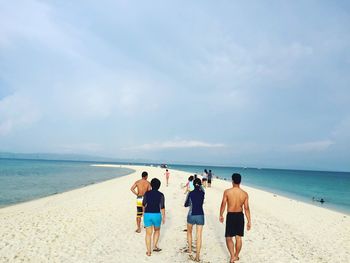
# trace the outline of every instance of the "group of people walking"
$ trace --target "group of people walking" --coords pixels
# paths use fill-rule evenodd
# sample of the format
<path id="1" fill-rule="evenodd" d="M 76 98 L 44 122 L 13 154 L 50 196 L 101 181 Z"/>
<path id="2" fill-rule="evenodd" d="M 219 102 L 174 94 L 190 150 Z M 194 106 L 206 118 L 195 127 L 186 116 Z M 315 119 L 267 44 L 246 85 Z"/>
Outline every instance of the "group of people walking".
<path id="1" fill-rule="evenodd" d="M 161 250 L 158 245 L 161 224 L 165 222 L 166 217 L 165 210 L 165 199 L 164 194 L 159 191 L 161 183 L 159 179 L 154 178 L 148 183 L 148 172 L 142 172 L 142 179 L 138 180 L 132 185 L 131 190 L 137 197 L 137 218 L 136 216 L 137 227 L 136 232 L 141 233 L 141 221 L 142 215 L 146 234 L 145 240 L 146 246 L 146 255 L 151 256 L 152 252 L 160 252 Z M 225 236 L 227 248 L 230 254 L 230 262 L 234 262 L 239 259 L 239 255 L 242 245 L 242 238 L 244 234 L 244 213 L 247 219 L 247 230 L 250 230 L 251 224 L 251 220 L 248 199 L 248 194 L 240 188 L 241 178 L 240 174 L 234 173 L 232 176 L 232 187 L 224 191 L 220 209 L 219 220 L 222 224 L 225 220 L 223 215 L 227 208 Z M 203 206 L 205 195 L 204 187 L 211 187 L 212 178 L 212 174 L 211 170 L 205 171 L 202 180 L 196 176 L 189 177 L 189 182 L 186 187 L 187 196 L 184 205 L 185 207 L 189 207 L 189 211 L 187 217 L 187 239 L 189 256 L 193 261 L 200 262 L 200 252 L 202 244 L 202 232 L 205 221 Z M 192 254 L 192 232 L 195 225 L 196 231 L 196 253 L 194 257 Z M 170 172 L 166 169 L 166 182 L 168 186 Z M 235 242 L 232 240 L 235 236 Z"/>
<path id="2" fill-rule="evenodd" d="M 211 170 L 204 169 L 204 171 L 202 175 L 203 186 L 206 187 L 210 188 L 211 186 L 212 181 L 213 177 L 213 174 Z"/>

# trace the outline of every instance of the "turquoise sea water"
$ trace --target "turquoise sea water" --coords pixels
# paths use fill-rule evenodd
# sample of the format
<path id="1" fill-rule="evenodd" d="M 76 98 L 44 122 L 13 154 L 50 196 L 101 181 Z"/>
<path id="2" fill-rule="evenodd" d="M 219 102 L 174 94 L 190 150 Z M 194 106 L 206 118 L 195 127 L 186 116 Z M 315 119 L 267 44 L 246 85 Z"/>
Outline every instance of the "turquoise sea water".
<path id="1" fill-rule="evenodd" d="M 122 168 L 94 167 L 90 165 L 95 162 L 60 161 L 34 160 L 0 159 L 0 207 L 34 199 L 77 188 L 90 184 L 129 174 L 133 170 Z M 188 165 L 171 165 L 170 163 L 169 168 L 185 171 L 193 173 L 201 174 L 205 168 L 213 171 L 214 177 L 218 176 L 223 179 L 230 180 L 233 172 L 238 172 L 242 174 L 242 184 L 250 186 L 326 208 L 350 214 L 350 172 L 344 172 L 307 171 L 295 170 L 264 169 L 233 167 L 204 166 Z M 323 204 L 311 201 L 313 197 L 318 199 L 323 198 L 326 202 Z M 215 185 L 215 178 L 212 184 Z"/>
<path id="2" fill-rule="evenodd" d="M 129 174 L 133 170 L 122 168 L 97 167 L 91 166 L 91 162 L 61 161 L 33 160 L 0 159 L 0 207 L 6 206 L 42 197 L 66 191 L 121 176 Z"/>
<path id="3" fill-rule="evenodd" d="M 169 165 L 169 168 L 181 170 L 193 173 L 201 174 L 205 168 L 213 171 L 214 175 L 227 180 L 231 180 L 231 176 L 233 172 L 239 172 L 242 176 L 242 184 L 254 187 L 298 200 L 345 213 L 350 214 L 350 172 L 307 171 L 299 170 L 265 169 L 230 167 L 203 166 L 181 165 Z M 312 200 L 313 196 L 317 199 L 323 198 L 326 202 L 322 204 Z M 214 180 L 213 185 L 216 184 Z"/>

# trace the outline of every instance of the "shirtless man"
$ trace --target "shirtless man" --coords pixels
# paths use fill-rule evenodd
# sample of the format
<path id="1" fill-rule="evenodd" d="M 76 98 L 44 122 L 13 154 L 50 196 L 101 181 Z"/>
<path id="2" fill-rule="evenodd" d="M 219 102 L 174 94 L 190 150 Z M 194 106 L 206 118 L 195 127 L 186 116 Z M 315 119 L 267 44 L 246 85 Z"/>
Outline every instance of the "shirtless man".
<path id="1" fill-rule="evenodd" d="M 141 231 L 141 220 L 143 213 L 143 204 L 142 206 L 143 198 L 144 194 L 148 191 L 151 190 L 151 186 L 149 182 L 147 181 L 148 175 L 148 173 L 144 171 L 143 173 L 142 171 L 142 179 L 136 181 L 132 186 L 130 190 L 137 196 L 137 202 L 136 200 L 137 210 L 137 217 L 136 215 L 137 228 L 135 232 L 140 233 Z"/>
<path id="2" fill-rule="evenodd" d="M 248 199 L 248 194 L 240 188 L 241 179 L 241 175 L 235 172 L 232 176 L 232 183 L 233 187 L 224 191 L 223 197 L 220 209 L 220 222 L 223 223 L 224 219 L 223 214 L 225 210 L 227 204 L 226 226 L 225 233 L 226 240 L 226 244 L 230 254 L 230 263 L 239 260 L 239 255 L 242 245 L 242 238 L 244 235 L 244 220 L 243 207 L 247 220 L 247 230 L 250 230 L 251 226 L 251 219 L 249 206 Z M 234 235 L 236 243 L 234 244 L 232 238 Z"/>

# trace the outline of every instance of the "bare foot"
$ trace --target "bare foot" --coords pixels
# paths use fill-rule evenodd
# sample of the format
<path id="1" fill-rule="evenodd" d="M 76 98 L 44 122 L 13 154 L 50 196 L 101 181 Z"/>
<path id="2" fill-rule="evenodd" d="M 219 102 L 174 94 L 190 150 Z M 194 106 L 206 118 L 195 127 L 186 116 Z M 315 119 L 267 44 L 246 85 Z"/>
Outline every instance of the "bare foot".
<path id="1" fill-rule="evenodd" d="M 151 256 L 151 252 L 148 252 L 147 250 L 146 254 L 147 256 Z"/>
<path id="2" fill-rule="evenodd" d="M 238 261 L 239 259 L 238 255 L 237 257 L 236 255 L 233 259 L 233 261 Z"/>
<path id="3" fill-rule="evenodd" d="M 141 229 L 140 228 L 134 231 L 137 233 L 141 233 Z"/>

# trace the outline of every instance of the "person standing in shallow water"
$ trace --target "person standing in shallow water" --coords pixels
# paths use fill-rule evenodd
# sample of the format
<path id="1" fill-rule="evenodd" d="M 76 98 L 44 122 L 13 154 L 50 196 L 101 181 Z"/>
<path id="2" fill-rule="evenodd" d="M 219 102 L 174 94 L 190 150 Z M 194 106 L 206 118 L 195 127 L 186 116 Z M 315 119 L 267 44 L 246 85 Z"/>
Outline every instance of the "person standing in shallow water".
<path id="1" fill-rule="evenodd" d="M 161 223 L 164 224 L 165 222 L 165 199 L 163 194 L 157 190 L 160 188 L 161 182 L 157 178 L 153 178 L 151 181 L 152 190 L 145 193 L 143 201 L 144 213 L 144 226 L 146 229 L 146 235 L 145 239 L 146 245 L 146 255 L 151 257 L 152 235 L 153 232 L 153 252 L 159 252 L 162 250 L 158 246 L 158 242 L 159 240 Z"/>
<path id="2" fill-rule="evenodd" d="M 142 171 L 142 179 L 136 181 L 132 186 L 130 190 L 137 196 L 136 202 L 137 210 L 136 220 L 137 226 L 136 233 L 140 233 L 141 231 L 141 220 L 143 213 L 143 208 L 142 204 L 143 200 L 143 197 L 146 192 L 151 189 L 151 185 L 150 184 L 147 180 L 148 176 L 148 174 L 145 170 L 143 173 Z"/>
<path id="3" fill-rule="evenodd" d="M 190 192 L 187 196 L 184 206 L 186 207 L 190 207 L 187 218 L 187 230 L 188 250 L 190 258 L 196 262 L 200 262 L 200 252 L 202 244 L 202 232 L 204 224 L 204 216 L 203 205 L 205 193 L 201 189 L 201 180 L 198 178 L 196 178 L 193 183 L 194 185 L 194 190 Z M 193 225 L 196 225 L 196 256 L 195 259 L 192 255 L 192 235 Z"/>
<path id="4" fill-rule="evenodd" d="M 242 245 L 242 238 L 244 235 L 244 219 L 243 208 L 247 219 L 247 230 L 249 231 L 251 227 L 251 218 L 248 200 L 248 194 L 240 188 L 241 179 L 241 175 L 235 172 L 232 176 L 232 183 L 233 187 L 224 191 L 223 198 L 221 203 L 219 220 L 222 224 L 224 221 L 223 213 L 224 213 L 227 205 L 226 226 L 225 232 L 226 244 L 230 254 L 230 263 L 239 260 L 239 255 Z M 235 246 L 232 239 L 232 238 L 235 237 Z"/>

